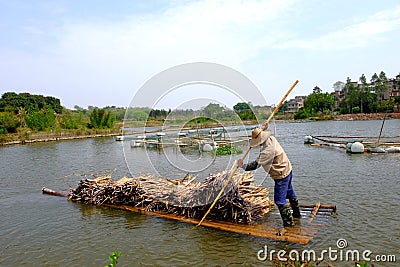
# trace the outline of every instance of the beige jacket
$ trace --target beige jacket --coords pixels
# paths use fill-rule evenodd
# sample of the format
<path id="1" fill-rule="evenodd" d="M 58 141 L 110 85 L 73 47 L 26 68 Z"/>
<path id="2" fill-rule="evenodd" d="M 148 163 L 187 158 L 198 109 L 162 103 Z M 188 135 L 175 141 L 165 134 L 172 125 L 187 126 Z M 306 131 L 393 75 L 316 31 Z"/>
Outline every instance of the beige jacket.
<path id="1" fill-rule="evenodd" d="M 281 146 L 274 136 L 270 136 L 268 140 L 262 144 L 262 146 L 259 157 L 256 160 L 273 179 L 280 179 L 284 178 L 289 175 L 292 170 L 291 164 L 286 154 Z"/>

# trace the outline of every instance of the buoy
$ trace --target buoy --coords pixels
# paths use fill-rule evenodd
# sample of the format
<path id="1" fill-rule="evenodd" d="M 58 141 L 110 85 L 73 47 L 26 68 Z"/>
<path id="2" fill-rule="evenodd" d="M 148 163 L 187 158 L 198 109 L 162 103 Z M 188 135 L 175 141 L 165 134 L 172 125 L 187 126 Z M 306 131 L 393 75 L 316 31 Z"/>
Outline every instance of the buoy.
<path id="1" fill-rule="evenodd" d="M 213 147 L 209 144 L 204 144 L 202 148 L 203 151 L 207 152 L 213 150 Z"/>
<path id="2" fill-rule="evenodd" d="M 313 136 L 308 135 L 304 137 L 304 144 L 313 144 L 314 142 L 313 138 L 311 137 Z"/>
<path id="3" fill-rule="evenodd" d="M 115 139 L 117 141 L 124 141 L 124 136 L 116 136 Z"/>
<path id="4" fill-rule="evenodd" d="M 346 148 L 346 152 L 351 153 L 351 148 L 353 143 L 347 143 Z"/>
<path id="5" fill-rule="evenodd" d="M 358 142 L 354 142 L 351 146 L 351 153 L 364 153 L 364 145 L 362 143 Z"/>

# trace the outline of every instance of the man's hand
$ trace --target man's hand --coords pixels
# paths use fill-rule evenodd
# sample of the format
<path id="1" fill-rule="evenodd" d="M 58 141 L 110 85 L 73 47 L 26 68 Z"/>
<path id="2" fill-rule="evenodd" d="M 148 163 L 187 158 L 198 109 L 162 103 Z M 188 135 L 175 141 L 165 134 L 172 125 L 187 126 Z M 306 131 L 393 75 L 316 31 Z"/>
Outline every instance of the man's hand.
<path id="1" fill-rule="evenodd" d="M 242 159 L 239 159 L 237 162 L 238 165 L 241 169 L 243 167 L 243 163 Z"/>
<path id="2" fill-rule="evenodd" d="M 264 122 L 263 126 L 262 127 L 263 130 L 267 130 L 268 128 L 268 122 Z"/>

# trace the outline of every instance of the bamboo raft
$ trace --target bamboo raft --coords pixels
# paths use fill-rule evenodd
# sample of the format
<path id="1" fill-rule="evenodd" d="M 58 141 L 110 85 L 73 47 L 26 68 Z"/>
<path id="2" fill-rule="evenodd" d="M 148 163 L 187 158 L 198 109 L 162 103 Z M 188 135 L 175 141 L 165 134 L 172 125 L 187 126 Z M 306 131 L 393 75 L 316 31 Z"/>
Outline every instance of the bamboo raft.
<path id="1" fill-rule="evenodd" d="M 207 210 L 225 181 L 227 173 L 223 172 L 218 174 L 209 176 L 203 183 L 194 182 L 194 178 L 188 177 L 177 180 L 161 179 L 157 180 L 150 176 L 143 176 L 136 178 L 123 178 L 117 181 L 111 181 L 109 176 L 81 180 L 77 188 L 72 190 L 67 194 L 57 192 L 46 188 L 41 189 L 43 194 L 65 197 L 72 201 L 140 213 L 197 225 Z M 216 206 L 206 219 L 202 222 L 202 226 L 208 227 L 230 232 L 302 244 L 307 244 L 322 226 L 328 222 L 330 216 L 336 212 L 336 206 L 319 204 L 311 205 L 300 205 L 302 219 L 298 221 L 296 226 L 282 229 L 282 223 L 279 213 L 268 196 L 269 192 L 268 188 L 264 188 L 254 185 L 252 172 L 237 173 L 226 190 L 224 196 L 219 199 Z"/>

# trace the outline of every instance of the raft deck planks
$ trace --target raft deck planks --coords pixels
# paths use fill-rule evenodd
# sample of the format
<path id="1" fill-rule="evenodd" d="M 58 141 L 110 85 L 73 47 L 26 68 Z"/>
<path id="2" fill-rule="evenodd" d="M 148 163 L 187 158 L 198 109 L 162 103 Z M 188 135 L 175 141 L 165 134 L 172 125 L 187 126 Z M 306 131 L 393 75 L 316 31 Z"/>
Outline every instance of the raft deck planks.
<path id="1" fill-rule="evenodd" d="M 303 245 L 308 244 L 324 223 L 315 224 L 306 222 L 311 218 L 321 217 L 326 217 L 330 216 L 335 212 L 336 208 L 335 206 L 324 206 L 327 207 L 333 207 L 330 209 L 326 208 L 323 210 L 330 210 L 330 214 L 317 214 L 311 217 L 311 213 L 308 207 L 312 205 L 305 205 L 300 207 L 303 218 L 300 221 L 300 223 L 293 227 L 289 227 L 282 230 L 281 225 L 282 224 L 279 213 L 273 213 L 268 214 L 262 223 L 252 225 L 231 223 L 231 222 L 205 220 L 202 222 L 202 226 L 218 229 L 220 230 L 253 236 L 266 238 L 274 240 L 298 243 Z M 147 211 L 138 207 L 119 205 L 103 204 L 102 206 L 124 210 L 144 214 L 150 215 L 197 225 L 200 220 L 177 215 L 160 212 Z"/>

